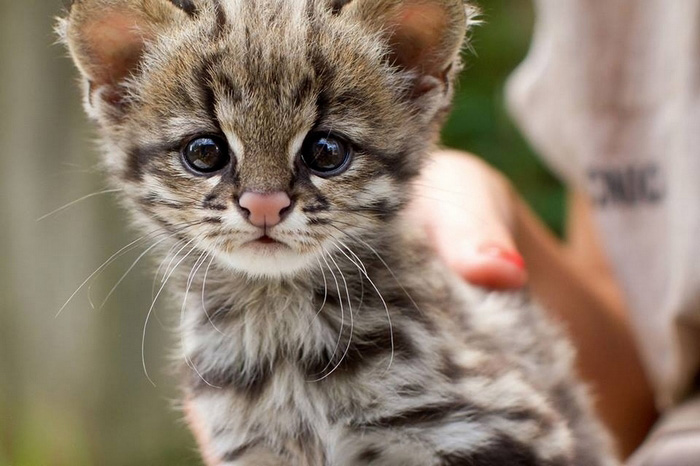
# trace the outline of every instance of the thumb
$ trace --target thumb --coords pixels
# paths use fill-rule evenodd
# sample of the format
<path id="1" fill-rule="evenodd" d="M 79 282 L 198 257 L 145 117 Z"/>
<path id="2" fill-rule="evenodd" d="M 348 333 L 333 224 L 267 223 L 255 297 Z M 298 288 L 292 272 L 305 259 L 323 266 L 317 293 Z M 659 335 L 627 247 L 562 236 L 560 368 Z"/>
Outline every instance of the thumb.
<path id="1" fill-rule="evenodd" d="M 519 289 L 525 285 L 528 277 L 524 260 L 514 247 L 512 239 L 506 234 L 489 234 L 481 232 L 477 235 L 461 234 L 456 230 L 452 232 L 442 232 L 436 233 L 436 245 L 439 253 L 452 269 L 467 281 L 475 285 L 493 289 Z"/>
<path id="2" fill-rule="evenodd" d="M 438 156 L 426 172 L 425 184 L 421 185 L 418 195 L 420 203 L 424 205 L 421 209 L 429 235 L 438 253 L 456 273 L 472 284 L 494 289 L 517 289 L 524 286 L 528 279 L 525 261 L 517 251 L 512 232 L 512 219 L 514 215 L 514 198 L 508 182 L 486 164 L 474 158 L 450 153 Z"/>

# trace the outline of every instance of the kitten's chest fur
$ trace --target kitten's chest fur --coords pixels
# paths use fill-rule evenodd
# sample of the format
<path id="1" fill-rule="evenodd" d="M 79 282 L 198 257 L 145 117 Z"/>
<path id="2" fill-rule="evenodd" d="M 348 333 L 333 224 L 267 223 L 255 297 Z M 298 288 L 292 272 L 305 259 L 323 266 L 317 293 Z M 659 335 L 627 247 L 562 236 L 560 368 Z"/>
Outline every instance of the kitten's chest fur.
<path id="1" fill-rule="evenodd" d="M 195 393 L 225 391 L 238 407 L 236 412 L 251 420 L 265 418 L 268 429 L 277 430 L 281 436 L 299 433 L 299 422 L 320 437 L 327 435 L 329 422 L 336 422 L 361 406 L 384 403 L 386 388 L 392 378 L 407 380 L 400 385 L 410 385 L 410 372 L 418 372 L 431 348 L 439 343 L 435 337 L 437 321 L 423 316 L 409 289 L 401 289 L 402 278 L 421 297 L 426 292 L 447 299 L 446 289 L 427 290 L 430 284 L 423 282 L 421 291 L 406 277 L 392 277 L 389 271 L 377 258 L 341 255 L 322 263 L 318 272 L 294 281 L 269 283 L 232 278 L 224 271 L 207 279 L 204 298 L 198 293 L 190 293 L 187 302 L 187 317 L 184 327 L 184 350 L 190 363 L 190 387 Z M 392 264 L 397 271 L 409 266 Z M 202 284 L 194 283 L 191 289 L 201 289 Z"/>
<path id="2" fill-rule="evenodd" d="M 396 276 L 394 270 L 402 270 L 411 264 L 384 264 L 375 257 L 349 255 L 326 259 L 316 272 L 292 281 L 258 282 L 230 277 L 224 270 L 221 277 L 210 277 L 207 283 L 193 283 L 193 288 L 203 287 L 204 294 L 190 294 L 187 299 L 187 319 L 184 326 L 184 350 L 193 369 L 192 388 L 228 388 L 243 398 L 272 399 L 284 391 L 291 406 L 303 406 L 310 397 L 324 398 L 323 416 L 338 417 L 361 397 L 378 398 L 386 385 L 378 379 L 403 372 L 407 363 L 418 365 L 447 336 L 437 337 L 439 322 L 446 319 L 446 312 L 427 318 L 414 296 L 432 295 L 434 303 L 442 299 L 445 306 L 455 305 L 447 287 L 424 282 L 416 277 Z M 403 283 L 414 289 L 411 293 Z"/>
<path id="3" fill-rule="evenodd" d="M 459 283 L 423 252 L 401 258 L 400 250 L 424 251 L 403 240 L 383 250 L 389 260 L 384 262 L 372 254 L 338 257 L 319 273 L 294 282 L 258 283 L 213 275 L 205 286 L 204 300 L 197 292 L 189 296 L 183 347 L 190 367 L 188 392 L 211 427 L 214 447 L 222 457 L 235 458 L 262 445 L 285 464 L 318 465 L 370 464 L 356 458 L 388 434 L 400 437 L 434 428 L 434 436 L 458 437 L 461 451 L 476 451 L 504 435 L 517 445 L 527 445 L 533 458 L 570 458 L 575 455 L 571 432 L 553 394 L 571 383 L 567 364 L 568 348 L 519 298 L 480 294 Z M 433 464 L 430 455 L 421 460 L 419 451 L 416 464 Z M 374 432 L 382 432 L 371 441 Z M 542 347 L 543 338 L 550 346 Z"/>

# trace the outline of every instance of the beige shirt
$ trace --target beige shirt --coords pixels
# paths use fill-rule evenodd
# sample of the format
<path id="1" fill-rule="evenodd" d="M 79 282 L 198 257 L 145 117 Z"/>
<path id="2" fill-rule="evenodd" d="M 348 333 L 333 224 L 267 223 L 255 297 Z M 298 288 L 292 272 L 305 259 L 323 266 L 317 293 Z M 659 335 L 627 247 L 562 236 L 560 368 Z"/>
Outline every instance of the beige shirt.
<path id="1" fill-rule="evenodd" d="M 678 401 L 689 391 L 700 366 L 700 0 L 535 0 L 538 17 L 531 53 L 510 80 L 507 92 L 513 113 L 533 145 L 570 186 L 587 191 L 595 203 L 596 215 L 608 254 L 626 294 L 638 343 L 662 408 Z"/>

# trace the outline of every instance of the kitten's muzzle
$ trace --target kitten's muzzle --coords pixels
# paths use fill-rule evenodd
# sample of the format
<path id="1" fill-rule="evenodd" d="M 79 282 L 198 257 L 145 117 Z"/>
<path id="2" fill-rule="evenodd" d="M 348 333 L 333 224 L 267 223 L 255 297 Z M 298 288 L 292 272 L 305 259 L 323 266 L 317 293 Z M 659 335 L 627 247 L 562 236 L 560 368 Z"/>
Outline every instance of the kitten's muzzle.
<path id="1" fill-rule="evenodd" d="M 292 201 L 288 194 L 284 192 L 262 193 L 248 191 L 242 194 L 238 200 L 238 204 L 248 222 L 257 227 L 266 229 L 277 225 L 282 222 L 285 216 L 291 211 Z"/>

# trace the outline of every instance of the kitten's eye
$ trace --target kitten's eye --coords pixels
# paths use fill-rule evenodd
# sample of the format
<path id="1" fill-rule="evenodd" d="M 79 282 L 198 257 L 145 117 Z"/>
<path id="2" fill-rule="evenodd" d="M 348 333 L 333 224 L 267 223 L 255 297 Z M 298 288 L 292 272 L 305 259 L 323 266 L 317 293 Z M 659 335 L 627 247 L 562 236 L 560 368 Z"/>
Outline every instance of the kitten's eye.
<path id="1" fill-rule="evenodd" d="M 183 149 L 183 157 L 184 161 L 189 168 L 198 173 L 205 174 L 210 174 L 218 171 L 227 166 L 230 161 L 228 146 L 224 140 L 214 136 L 206 136 L 194 139 L 187 144 Z"/>
<path id="2" fill-rule="evenodd" d="M 324 177 L 336 176 L 344 172 L 350 165 L 352 157 L 352 150 L 349 144 L 344 140 L 337 136 L 324 133 L 312 133 L 306 139 L 302 147 L 301 154 L 301 158 L 304 163 L 314 174 Z"/>

